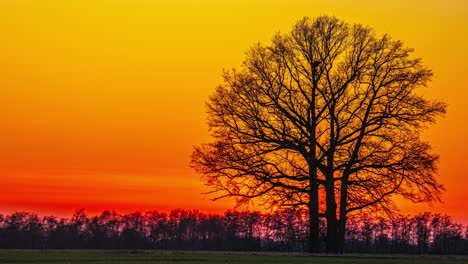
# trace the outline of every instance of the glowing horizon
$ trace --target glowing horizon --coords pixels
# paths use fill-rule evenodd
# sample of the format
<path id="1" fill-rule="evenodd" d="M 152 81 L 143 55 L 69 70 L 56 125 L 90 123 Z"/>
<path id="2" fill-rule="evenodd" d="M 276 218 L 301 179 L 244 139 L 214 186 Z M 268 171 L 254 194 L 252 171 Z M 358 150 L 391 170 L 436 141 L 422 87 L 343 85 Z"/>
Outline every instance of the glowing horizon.
<path id="1" fill-rule="evenodd" d="M 296 21 L 305 16 L 333 15 L 348 22 L 370 25 L 379 34 L 387 33 L 412 48 L 436 74 L 428 88 L 422 90 L 428 97 L 449 102 L 448 114 L 427 130 L 424 137 L 441 157 L 439 167 L 440 181 L 447 189 L 443 196 L 444 204 L 420 205 L 400 202 L 401 213 L 414 213 L 428 211 L 445 213 L 468 222 L 467 207 L 463 201 L 468 199 L 466 173 L 461 165 L 467 156 L 468 141 L 464 137 L 468 133 L 466 101 L 468 93 L 468 57 L 465 49 L 468 45 L 468 3 L 461 1 L 394 1 L 390 3 L 376 3 L 372 1 L 265 1 L 191 1 L 107 0 L 91 1 L 23 0 L 0 2 L 0 59 L 0 83 L 4 101 L 1 105 L 0 178 L 2 182 L 0 213 L 25 210 L 47 214 L 70 215 L 75 209 L 84 208 L 91 214 L 107 209 L 123 212 L 154 209 L 165 210 L 179 208 L 198 209 L 205 212 L 222 212 L 235 206 L 232 200 L 211 201 L 200 194 L 207 190 L 188 164 L 192 146 L 209 141 L 204 104 L 221 80 L 222 69 L 236 67 L 242 62 L 246 50 L 258 41 L 268 42 L 276 31 L 288 32 Z"/>

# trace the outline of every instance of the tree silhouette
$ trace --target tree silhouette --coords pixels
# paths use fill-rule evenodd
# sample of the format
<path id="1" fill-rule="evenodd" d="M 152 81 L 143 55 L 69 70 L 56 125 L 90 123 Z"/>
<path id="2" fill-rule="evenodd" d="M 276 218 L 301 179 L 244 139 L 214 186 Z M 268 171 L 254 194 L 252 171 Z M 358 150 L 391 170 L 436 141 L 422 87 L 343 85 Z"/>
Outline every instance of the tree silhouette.
<path id="1" fill-rule="evenodd" d="M 0 215 L 0 248 L 49 249 L 133 249 L 209 250 L 280 251 L 307 251 L 308 221 L 304 216 L 307 212 L 288 208 L 270 213 L 228 211 L 221 215 L 208 215 L 195 210 L 176 209 L 168 213 L 161 213 L 154 210 L 145 213 L 135 212 L 122 215 L 114 212 L 104 211 L 100 216 L 87 217 L 82 210 L 77 212 L 72 219 L 59 219 L 51 215 L 40 218 L 35 213 L 19 212 L 4 216 Z M 372 217 L 368 215 L 351 215 L 348 220 L 345 248 L 345 252 L 372 253 L 455 254 L 468 254 L 468 227 L 456 223 L 447 215 L 423 213 L 415 216 Z M 326 233 L 326 227 L 321 220 L 320 234 Z"/>
<path id="2" fill-rule="evenodd" d="M 224 73 L 224 83 L 218 87 L 208 102 L 208 123 L 214 142 L 195 147 L 191 164 L 216 194 L 215 199 L 235 196 L 240 204 L 253 198 L 273 208 L 284 207 L 306 207 L 309 213 L 310 251 L 319 252 L 319 217 L 325 217 L 327 225 L 327 252 L 343 252 L 347 215 L 360 210 L 392 212 L 395 208 L 391 198 L 398 195 L 415 202 L 438 200 L 442 187 L 435 178 L 437 155 L 432 154 L 430 145 L 420 140 L 420 131 L 446 111 L 445 103 L 428 100 L 416 93 L 417 88 L 426 86 L 432 75 L 419 58 L 412 57 L 413 50 L 404 46 L 402 42 L 393 40 L 387 35 L 377 36 L 371 28 L 360 25 L 350 25 L 335 18 L 324 16 L 313 19 L 305 18 L 299 21 L 288 34 L 276 34 L 268 46 L 257 44 L 250 49 L 241 67 Z"/>

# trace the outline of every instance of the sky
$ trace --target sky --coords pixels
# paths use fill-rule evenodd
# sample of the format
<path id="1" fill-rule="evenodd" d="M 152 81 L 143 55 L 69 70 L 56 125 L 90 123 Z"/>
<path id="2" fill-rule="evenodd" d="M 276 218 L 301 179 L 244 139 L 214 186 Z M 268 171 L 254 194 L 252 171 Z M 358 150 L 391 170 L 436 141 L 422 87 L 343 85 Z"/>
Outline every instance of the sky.
<path id="1" fill-rule="evenodd" d="M 221 83 L 222 70 L 240 66 L 248 48 L 258 42 L 267 43 L 276 32 L 288 32 L 294 23 L 305 16 L 333 15 L 347 22 L 369 25 L 379 33 L 389 33 L 393 38 L 403 40 L 435 73 L 433 80 L 423 92 L 428 97 L 449 103 L 448 114 L 425 132 L 423 136 L 440 156 L 439 180 L 447 190 L 443 195 L 443 203 L 424 205 L 398 201 L 402 214 L 414 214 L 425 211 L 452 215 L 455 219 L 468 222 L 468 180 L 464 164 L 467 158 L 468 111 L 466 107 L 468 96 L 468 2 L 463 0 L 408 0 L 381 1 L 359 0 L 330 1 L 300 0 L 170 0 L 0 0 L 0 150 L 0 213 L 23 211 L 69 216 L 75 209 L 84 208 L 91 214 L 107 209 L 123 212 L 184 208 L 219 213 L 234 206 L 234 202 L 228 199 L 214 202 L 201 193 L 208 190 L 188 165 L 193 146 L 210 141 L 206 119 L 205 104 L 217 85 Z"/>

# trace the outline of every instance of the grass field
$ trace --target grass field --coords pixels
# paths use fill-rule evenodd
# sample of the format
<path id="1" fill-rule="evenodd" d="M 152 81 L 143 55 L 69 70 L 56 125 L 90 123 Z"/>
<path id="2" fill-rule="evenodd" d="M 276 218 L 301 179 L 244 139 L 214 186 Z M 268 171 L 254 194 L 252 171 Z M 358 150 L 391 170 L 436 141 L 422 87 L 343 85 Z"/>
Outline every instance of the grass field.
<path id="1" fill-rule="evenodd" d="M 335 263 L 358 264 L 363 263 L 388 264 L 392 263 L 411 264 L 427 263 L 432 264 L 455 264 L 468 263 L 468 258 L 451 256 L 444 257 L 426 256 L 397 256 L 393 257 L 387 256 L 376 257 L 364 256 L 309 256 L 301 254 L 277 253 L 221 252 L 193 252 L 171 251 L 135 251 L 95 250 L 91 251 L 73 250 L 50 251 L 27 250 L 0 250 L 0 264 L 17 264 L 30 263 L 47 264 L 51 263 L 78 264 L 85 263 L 89 264 L 94 263 L 104 264 L 111 263 L 133 264 L 154 263 L 175 263 L 179 264 L 214 263 L 228 263 L 232 264 L 241 263 L 289 263 L 293 264 L 298 263 L 313 263 L 320 264 Z"/>

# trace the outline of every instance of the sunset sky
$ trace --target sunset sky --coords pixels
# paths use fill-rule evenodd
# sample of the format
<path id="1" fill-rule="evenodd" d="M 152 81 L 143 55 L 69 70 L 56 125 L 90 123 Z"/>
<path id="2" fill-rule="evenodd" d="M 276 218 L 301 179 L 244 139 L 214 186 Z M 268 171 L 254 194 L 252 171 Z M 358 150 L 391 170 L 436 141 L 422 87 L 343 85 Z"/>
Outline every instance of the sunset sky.
<path id="1" fill-rule="evenodd" d="M 0 150 L 0 213 L 27 211 L 68 216 L 76 209 L 85 208 L 91 215 L 106 208 L 122 212 L 153 209 L 196 208 L 206 212 L 222 212 L 234 205 L 232 200 L 212 201 L 200 194 L 206 189 L 188 164 L 193 146 L 210 141 L 206 123 L 205 103 L 221 79 L 222 69 L 240 66 L 248 48 L 259 41 L 265 43 L 278 31 L 287 32 L 297 20 L 305 16 L 333 15 L 348 22 L 370 25 L 379 33 L 389 33 L 392 37 L 403 41 L 416 52 L 435 73 L 434 79 L 424 91 L 427 97 L 449 103 L 448 114 L 424 134 L 424 139 L 431 142 L 435 152 L 441 155 L 439 180 L 447 189 L 443 196 L 444 204 L 426 205 L 399 204 L 403 214 L 430 211 L 452 215 L 458 220 L 468 222 L 468 180 L 465 166 L 468 162 L 468 5 L 467 0 L 405 0 L 381 1 L 347 0 L 343 1 L 287 0 L 69 0 L 1 0 L 0 5 Z"/>

